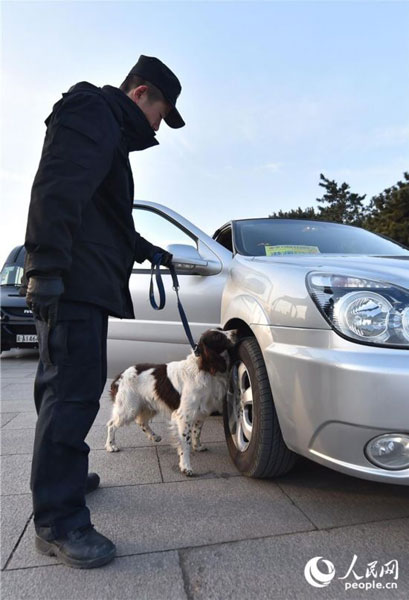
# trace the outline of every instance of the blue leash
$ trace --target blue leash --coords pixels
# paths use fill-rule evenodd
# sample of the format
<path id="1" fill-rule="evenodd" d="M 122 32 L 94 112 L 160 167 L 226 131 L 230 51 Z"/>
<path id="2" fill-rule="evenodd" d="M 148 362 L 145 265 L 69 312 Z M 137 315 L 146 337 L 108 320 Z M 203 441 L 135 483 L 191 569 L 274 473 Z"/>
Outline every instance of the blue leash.
<path id="1" fill-rule="evenodd" d="M 156 253 L 153 258 L 152 262 L 149 295 L 151 306 L 156 310 L 161 310 L 164 308 L 166 300 L 166 296 L 161 274 L 160 271 L 160 267 L 162 255 L 161 253 Z M 172 263 L 169 268 L 172 277 L 173 285 L 177 298 L 177 304 L 180 316 L 186 335 L 193 350 L 196 356 L 200 355 L 197 344 L 194 343 L 186 315 L 179 297 L 179 284 L 175 268 Z M 154 274 L 159 294 L 159 305 L 157 304 L 154 296 L 153 281 Z"/>

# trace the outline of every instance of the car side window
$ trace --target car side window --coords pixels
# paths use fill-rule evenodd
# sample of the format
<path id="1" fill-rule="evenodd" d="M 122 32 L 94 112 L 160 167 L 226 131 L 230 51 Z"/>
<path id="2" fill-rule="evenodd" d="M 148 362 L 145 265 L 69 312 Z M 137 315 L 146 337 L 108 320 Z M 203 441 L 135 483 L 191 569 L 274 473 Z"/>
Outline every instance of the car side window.
<path id="1" fill-rule="evenodd" d="M 221 231 L 215 239 L 215 240 L 228 250 L 233 253 L 232 236 L 232 231 L 231 227 L 227 227 Z"/>
<path id="2" fill-rule="evenodd" d="M 133 209 L 133 215 L 135 230 L 143 237 L 151 243 L 164 249 L 170 244 L 182 244 L 189 245 L 197 249 L 197 245 L 195 240 L 176 224 L 166 218 L 165 216 L 151 210 L 138 207 Z M 135 262 L 132 270 L 143 270 L 152 268 L 149 259 L 141 263 Z"/>

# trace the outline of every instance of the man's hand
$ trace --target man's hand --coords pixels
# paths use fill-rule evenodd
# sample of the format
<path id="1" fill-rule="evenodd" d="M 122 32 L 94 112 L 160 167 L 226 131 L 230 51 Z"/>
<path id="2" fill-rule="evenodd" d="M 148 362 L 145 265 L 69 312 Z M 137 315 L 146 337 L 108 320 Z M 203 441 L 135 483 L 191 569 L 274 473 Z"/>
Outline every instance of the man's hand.
<path id="1" fill-rule="evenodd" d="M 50 329 L 56 324 L 57 318 L 57 308 L 60 295 L 64 292 L 64 287 L 62 279 L 58 274 L 44 274 L 42 275 L 32 275 L 29 279 L 26 298 L 26 304 L 32 310 L 34 317 L 47 322 Z"/>
<path id="2" fill-rule="evenodd" d="M 161 262 L 160 264 L 165 266 L 169 268 L 172 263 L 173 256 L 174 255 L 170 253 L 159 247 L 155 246 L 154 245 L 151 253 L 149 259 L 152 262 L 154 255 L 160 253 L 162 254 Z"/>
<path id="3" fill-rule="evenodd" d="M 164 251 L 164 252 L 161 259 L 161 264 L 169 268 L 170 268 L 171 264 L 172 264 L 173 254 L 170 253 L 166 251 Z"/>

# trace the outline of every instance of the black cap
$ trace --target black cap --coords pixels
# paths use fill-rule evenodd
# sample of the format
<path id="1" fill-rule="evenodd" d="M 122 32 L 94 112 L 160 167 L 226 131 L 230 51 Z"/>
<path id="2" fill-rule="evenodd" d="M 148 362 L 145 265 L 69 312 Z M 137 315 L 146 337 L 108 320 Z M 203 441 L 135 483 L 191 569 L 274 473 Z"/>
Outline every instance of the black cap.
<path id="1" fill-rule="evenodd" d="M 131 75 L 137 75 L 155 85 L 162 93 L 167 102 L 173 107 L 167 116 L 164 120 L 170 128 L 178 128 L 183 127 L 185 123 L 175 106 L 177 98 L 180 94 L 182 88 L 178 79 L 172 71 L 163 63 L 158 58 L 141 55 L 135 65 L 128 74 Z"/>

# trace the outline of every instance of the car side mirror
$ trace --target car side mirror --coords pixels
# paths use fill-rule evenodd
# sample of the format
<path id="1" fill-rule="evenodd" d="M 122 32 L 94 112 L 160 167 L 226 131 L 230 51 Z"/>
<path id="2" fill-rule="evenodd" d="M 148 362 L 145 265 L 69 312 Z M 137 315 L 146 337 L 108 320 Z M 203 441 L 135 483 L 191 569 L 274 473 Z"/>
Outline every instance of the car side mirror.
<path id="1" fill-rule="evenodd" d="M 214 270 L 213 265 L 210 265 L 208 260 L 202 258 L 198 251 L 195 247 L 185 244 L 171 244 L 165 247 L 168 252 L 172 253 L 173 257 L 172 261 L 178 273 L 187 274 L 197 274 L 206 275 L 213 274 Z"/>

